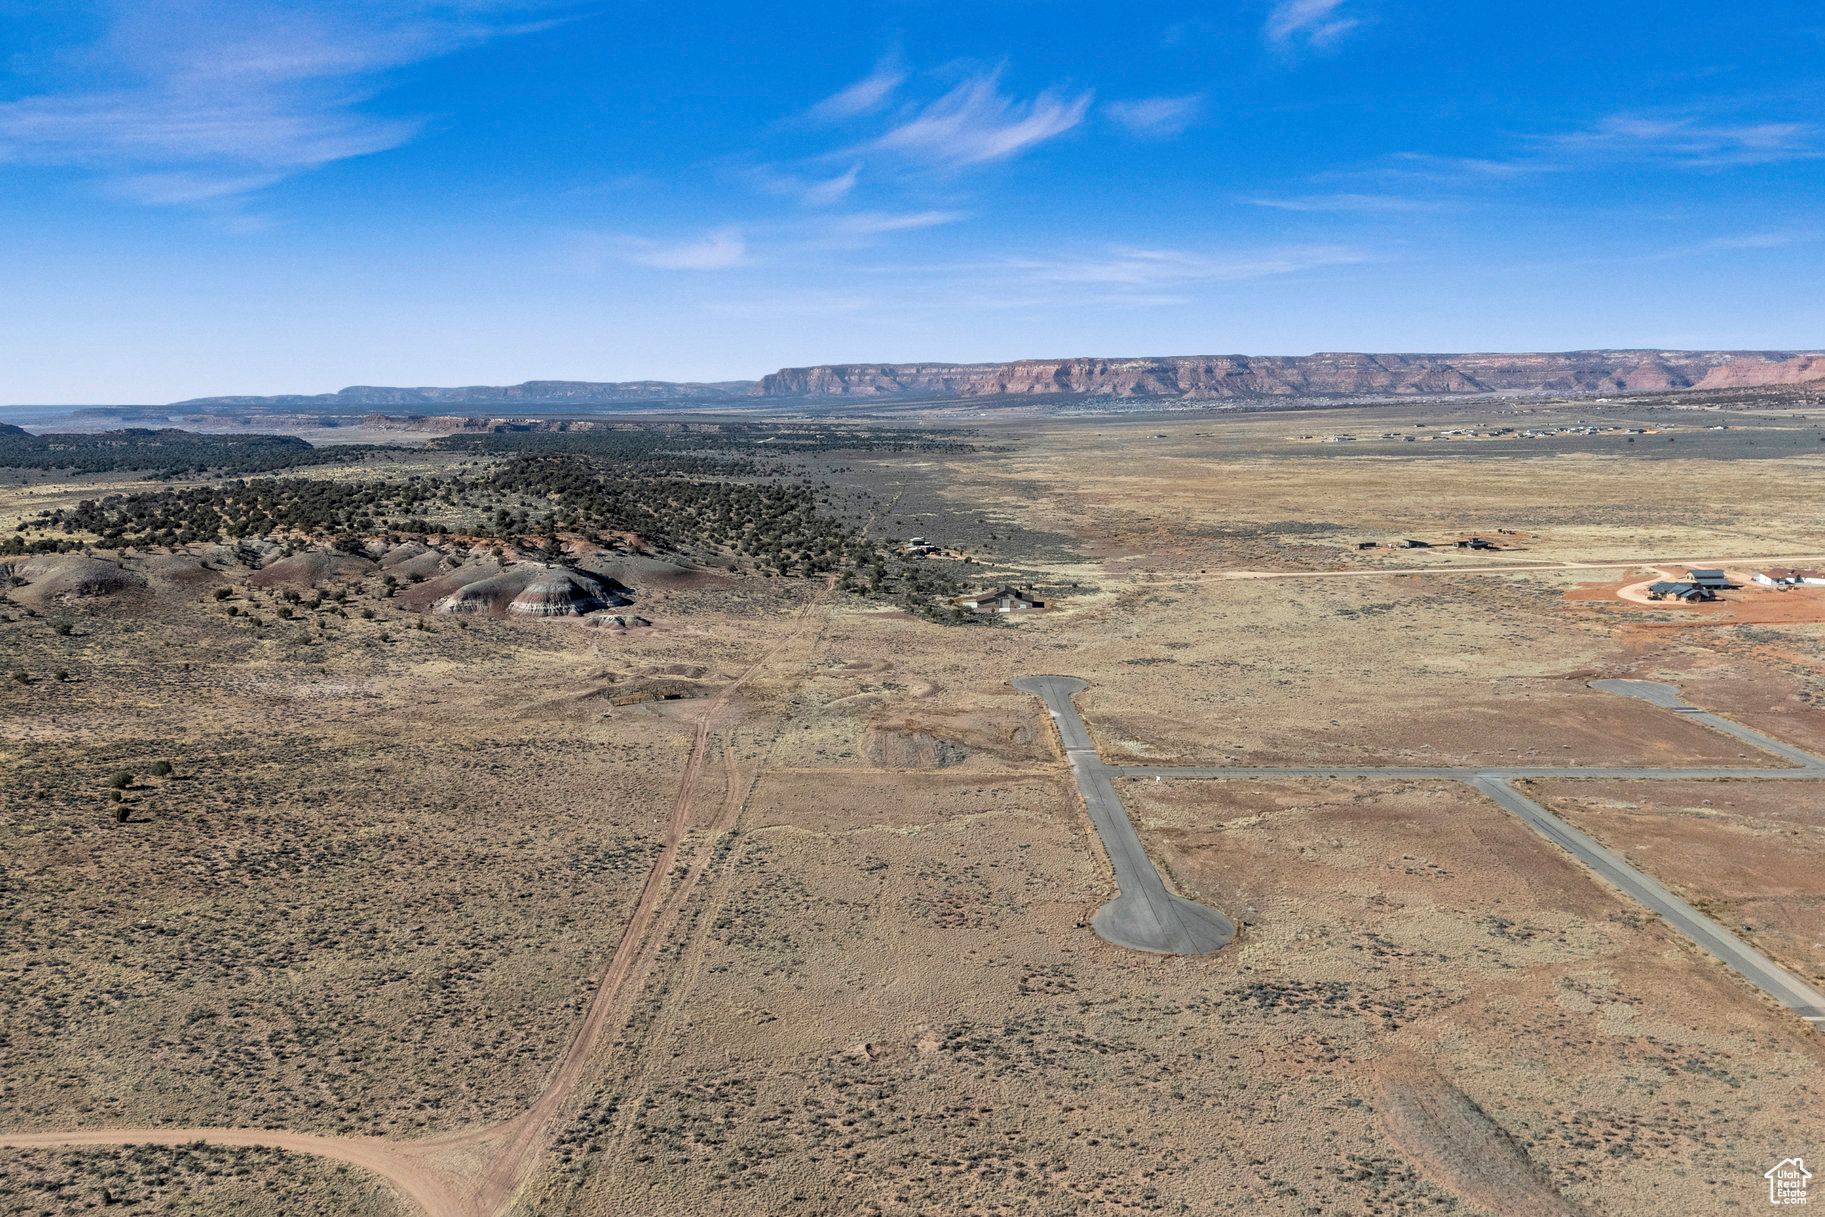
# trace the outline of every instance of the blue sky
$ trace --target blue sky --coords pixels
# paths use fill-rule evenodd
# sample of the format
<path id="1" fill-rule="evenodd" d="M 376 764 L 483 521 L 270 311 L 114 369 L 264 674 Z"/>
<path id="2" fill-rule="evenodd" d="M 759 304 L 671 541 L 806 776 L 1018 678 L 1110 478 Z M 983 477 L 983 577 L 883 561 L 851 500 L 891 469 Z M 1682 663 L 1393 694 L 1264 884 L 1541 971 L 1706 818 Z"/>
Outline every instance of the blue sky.
<path id="1" fill-rule="evenodd" d="M 1825 343 L 1818 269 L 1825 246 L 1825 15 L 1816 4 L 1616 3 L 1449 4 L 1414 0 L 1279 0 L 1226 4 L 933 3 L 757 4 L 192 0 L 9 0 L 0 19 L 0 402 L 147 402 L 218 392 L 319 392 L 351 384 L 509 383 L 525 379 L 738 378 L 801 363 L 1074 355 L 1570 349 L 1590 346 L 1815 347 Z"/>

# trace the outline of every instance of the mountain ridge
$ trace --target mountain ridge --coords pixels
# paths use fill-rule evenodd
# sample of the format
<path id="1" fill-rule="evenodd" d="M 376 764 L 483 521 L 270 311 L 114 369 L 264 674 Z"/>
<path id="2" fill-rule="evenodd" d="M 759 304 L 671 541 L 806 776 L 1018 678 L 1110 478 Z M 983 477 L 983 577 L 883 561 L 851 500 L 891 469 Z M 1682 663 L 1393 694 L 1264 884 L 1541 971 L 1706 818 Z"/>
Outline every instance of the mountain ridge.
<path id="1" fill-rule="evenodd" d="M 749 392 L 758 381 L 698 382 L 635 381 L 625 382 L 599 382 L 536 380 L 509 386 L 419 387 L 353 386 L 325 394 L 243 395 L 210 396 L 168 403 L 173 407 L 242 406 L 299 407 L 478 404 L 600 404 L 704 398 L 722 400 Z"/>
<path id="2" fill-rule="evenodd" d="M 1181 356 L 1103 359 L 1020 360 L 997 364 L 843 364 L 781 370 L 759 381 L 759 396 L 805 398 L 923 396 L 983 397 L 1049 395 L 1159 398 L 1212 401 L 1314 397 L 1456 396 L 1506 392 L 1617 393 L 1825 382 L 1825 356 L 1817 352 L 1627 349 L 1545 353 L 1399 354 L 1321 353 L 1305 356 Z"/>
<path id="3" fill-rule="evenodd" d="M 556 405 L 576 406 L 779 400 L 1030 397 L 1149 398 L 1185 401 L 1223 401 L 1478 395 L 1498 393 L 1586 394 L 1758 387 L 1825 382 L 1825 351 L 1694 351 L 1636 348 L 1540 353 L 1319 353 L 1301 356 L 1219 356 L 1077 357 L 984 363 L 934 361 L 899 363 L 840 363 L 781 369 L 753 381 L 691 382 L 656 381 L 606 382 L 539 380 L 508 386 L 419 387 L 353 386 L 329 394 L 207 397 L 171 403 L 174 407 L 320 408 L 341 406 Z"/>

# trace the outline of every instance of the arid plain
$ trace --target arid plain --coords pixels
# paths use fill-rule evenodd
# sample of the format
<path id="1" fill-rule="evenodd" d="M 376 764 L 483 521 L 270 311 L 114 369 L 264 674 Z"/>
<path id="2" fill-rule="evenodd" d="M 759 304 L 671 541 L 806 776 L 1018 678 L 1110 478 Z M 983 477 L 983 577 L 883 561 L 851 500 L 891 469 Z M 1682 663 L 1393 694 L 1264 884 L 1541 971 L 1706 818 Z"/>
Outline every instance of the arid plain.
<path id="1" fill-rule="evenodd" d="M 1776 400 L 1709 410 L 1642 403 L 1466 403 L 1297 412 L 942 420 L 974 431 L 966 451 L 825 451 L 807 464 L 876 536 L 932 538 L 973 560 L 930 559 L 968 582 L 1038 588 L 1048 607 L 999 623 L 942 624 L 819 578 L 764 578 L 737 570 L 627 577 L 644 628 L 598 629 L 577 620 L 438 616 L 369 575 L 324 577 L 350 595 L 262 633 L 246 624 L 282 591 L 254 567 L 217 563 L 113 594 L 58 597 L 20 578 L 0 621 L 4 782 L 0 1046 L 0 1207 L 19 1212 L 618 1214 L 1709 1213 L 1766 1203 L 1762 1171 L 1825 1137 L 1825 1040 L 1502 809 L 1460 783 L 1413 779 L 1121 781 L 1125 804 L 1170 885 L 1236 920 L 1238 940 L 1211 956 L 1159 957 L 1107 944 L 1086 923 L 1114 893 L 1110 869 L 1040 705 L 1008 682 L 1035 673 L 1089 680 L 1078 702 L 1107 761 L 1141 764 L 1743 766 L 1771 763 L 1734 739 L 1586 682 L 1620 676 L 1674 683 L 1691 703 L 1805 748 L 1825 749 L 1825 587 L 1738 589 L 1717 605 L 1638 604 L 1614 594 L 1658 568 L 1825 566 L 1825 446 L 1804 402 Z M 1806 980 L 1825 981 L 1815 868 L 1825 846 L 1825 791 L 1811 783 L 1549 779 L 1529 792 Z M 0 484 L 0 524 L 107 489 L 34 475 Z M 1498 430 L 1592 427 L 1535 439 Z"/>

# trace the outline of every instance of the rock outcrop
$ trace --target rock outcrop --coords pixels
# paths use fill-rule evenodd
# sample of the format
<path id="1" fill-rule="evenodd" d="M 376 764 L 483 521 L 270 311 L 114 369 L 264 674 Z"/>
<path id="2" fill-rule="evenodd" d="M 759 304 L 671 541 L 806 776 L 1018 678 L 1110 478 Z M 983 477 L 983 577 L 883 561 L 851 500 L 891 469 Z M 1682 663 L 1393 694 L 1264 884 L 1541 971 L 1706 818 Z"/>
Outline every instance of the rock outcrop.
<path id="1" fill-rule="evenodd" d="M 1604 393 L 1825 382 L 1825 356 L 1818 353 L 1623 350 L 1535 354 L 1381 354 L 1327 353 L 1304 356 L 1207 356 L 1095 359 L 1023 360 L 998 364 L 855 364 L 783 369 L 762 379 L 757 390 L 761 396 L 799 398 L 1067 396 L 1225 400 L 1426 396 L 1492 393 Z"/>
<path id="2" fill-rule="evenodd" d="M 1771 360 L 1758 361 L 1745 359 L 1713 368 L 1699 384 L 1700 388 L 1724 388 L 1757 387 L 1768 385 L 1792 385 L 1825 381 L 1825 356 L 1807 353 L 1776 362 Z"/>
<path id="3" fill-rule="evenodd" d="M 537 407 L 794 399 L 1052 397 L 1150 398 L 1204 401 L 1399 397 L 1491 393 L 1610 393 L 1825 383 L 1825 351 L 1692 351 L 1632 349 L 1537 353 L 1422 354 L 1323 353 L 1300 356 L 1203 356 L 1031 359 L 1002 363 L 863 363 L 784 368 L 758 380 L 706 383 L 533 381 L 511 386 L 415 387 L 354 386 L 329 394 L 200 398 L 171 405 L 205 412 L 239 409 L 327 411 L 323 426 L 353 409 L 372 406 Z M 444 416 L 366 417 L 368 428 L 445 432 L 590 429 L 601 425 L 587 420 L 478 417 L 472 408 Z"/>
<path id="4" fill-rule="evenodd" d="M 438 597 L 430 607 L 434 613 L 454 615 L 480 614 L 540 617 L 579 616 L 630 603 L 624 586 L 571 568 L 524 564 L 480 578 L 465 578 L 480 572 L 468 567 L 445 577 L 459 584 Z"/>
<path id="5" fill-rule="evenodd" d="M 637 615 L 613 614 L 615 615 L 602 614 L 591 618 L 590 624 L 595 627 L 616 632 L 624 632 L 631 629 L 647 628 L 652 626 L 652 621 Z"/>
<path id="6" fill-rule="evenodd" d="M 592 577 L 573 570 L 555 569 L 540 573 L 528 581 L 523 589 L 508 603 L 508 611 L 514 614 L 537 617 L 576 616 L 628 603 L 625 597 L 619 596 Z"/>

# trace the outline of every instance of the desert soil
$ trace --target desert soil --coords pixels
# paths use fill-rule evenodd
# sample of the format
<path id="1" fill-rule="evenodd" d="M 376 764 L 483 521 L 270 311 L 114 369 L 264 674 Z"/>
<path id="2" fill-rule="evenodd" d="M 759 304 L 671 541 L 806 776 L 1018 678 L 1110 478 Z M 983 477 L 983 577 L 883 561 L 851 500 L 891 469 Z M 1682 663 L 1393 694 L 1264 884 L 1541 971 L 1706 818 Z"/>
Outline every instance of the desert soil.
<path id="1" fill-rule="evenodd" d="M 1595 448 L 1290 445 L 1288 430 L 1393 429 L 1419 406 L 1290 423 L 1285 416 L 1020 423 L 973 455 L 835 459 L 931 536 L 954 518 L 986 570 L 1048 587 L 1056 606 L 1013 625 L 944 628 L 794 579 L 634 593 L 653 629 L 610 633 L 563 621 L 418 620 L 395 605 L 258 640 L 200 590 L 5 612 L 0 636 L 31 678 L 0 693 L 9 934 L 0 939 L 0 1137 L 37 1130 L 238 1128 L 371 1141 L 450 1213 L 1386 1213 L 1711 1212 L 1756 1203 L 1763 1169 L 1825 1134 L 1819 1038 L 1464 787 L 1408 782 L 1123 782 L 1123 795 L 1170 881 L 1246 924 L 1233 948 L 1198 960 L 1146 956 L 1102 944 L 1082 923 L 1111 895 L 1108 869 L 1034 702 L 1006 684 L 1031 672 L 1088 678 L 1080 703 L 1111 760 L 1730 765 L 1744 746 L 1653 708 L 1586 689 L 1599 676 L 1671 680 L 1694 702 L 1810 748 L 1825 746 L 1825 634 L 1814 619 L 1686 625 L 1678 614 L 1579 592 L 1630 572 L 1500 570 L 1504 561 L 1541 565 L 1804 553 L 1820 534 L 1825 462 L 1810 449 L 1752 461 Z M 1820 975 L 1805 884 L 1814 791 L 1561 783 L 1533 793 L 1808 977 Z M 106 1188 L 144 1208 L 178 1194 L 198 1213 L 262 1212 L 251 1188 L 353 1212 L 407 1211 L 360 1168 L 241 1145 L 171 1166 L 153 1150 L 5 1151 L 3 1185 L 49 1213 L 78 1212 Z M 1357 539 L 1491 534 L 1529 533 L 1503 556 L 1355 550 Z M 682 669 L 700 695 L 617 706 L 614 691 Z M 137 775 L 116 824 L 106 779 L 122 767 Z M 1227 578 L 1226 574 L 1375 570 L 1361 578 Z"/>

